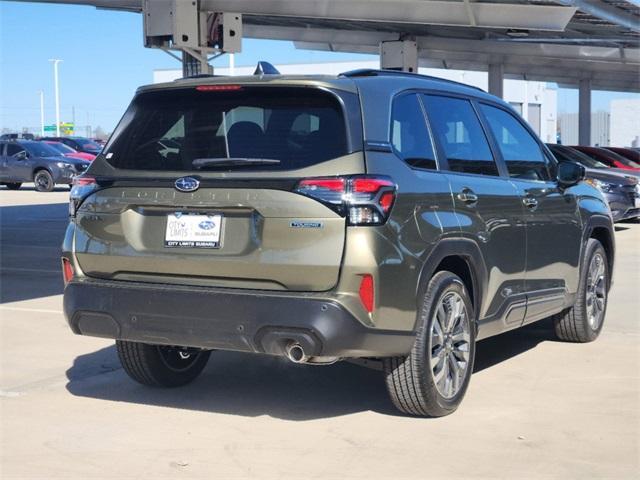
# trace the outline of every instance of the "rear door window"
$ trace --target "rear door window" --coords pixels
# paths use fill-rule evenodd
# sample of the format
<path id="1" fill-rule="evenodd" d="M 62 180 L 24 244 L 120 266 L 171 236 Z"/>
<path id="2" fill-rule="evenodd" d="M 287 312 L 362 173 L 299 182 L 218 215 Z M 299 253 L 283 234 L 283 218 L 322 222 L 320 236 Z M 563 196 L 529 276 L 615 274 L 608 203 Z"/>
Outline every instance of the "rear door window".
<path id="1" fill-rule="evenodd" d="M 413 167 L 427 169 L 437 169 L 434 151 L 427 127 L 424 115 L 417 94 L 407 94 L 396 98 L 393 104 L 391 123 L 391 143 L 397 156 Z"/>
<path id="2" fill-rule="evenodd" d="M 485 116 L 505 162 L 510 176 L 519 179 L 544 181 L 550 178 L 546 159 L 538 142 L 513 115 L 502 109 L 482 103 L 480 107 Z"/>
<path id="3" fill-rule="evenodd" d="M 25 150 L 23 147 L 18 144 L 13 144 L 9 143 L 7 147 L 7 156 L 13 156 Z"/>
<path id="4" fill-rule="evenodd" d="M 470 101 L 465 99 L 432 95 L 424 95 L 423 99 L 433 134 L 439 140 L 448 162 L 449 170 L 464 173 L 498 176 L 499 172 L 480 122 Z"/>
<path id="5" fill-rule="evenodd" d="M 318 89 L 305 88 L 255 87 L 239 87 L 226 91 L 200 91 L 195 88 L 167 90 L 143 93 L 135 99 L 113 138 L 105 149 L 106 160 L 113 166 L 120 169 L 194 171 L 199 170 L 289 170 L 303 168 L 348 154 L 347 129 L 341 105 L 333 95 Z M 224 159 L 237 160 L 225 163 Z"/>

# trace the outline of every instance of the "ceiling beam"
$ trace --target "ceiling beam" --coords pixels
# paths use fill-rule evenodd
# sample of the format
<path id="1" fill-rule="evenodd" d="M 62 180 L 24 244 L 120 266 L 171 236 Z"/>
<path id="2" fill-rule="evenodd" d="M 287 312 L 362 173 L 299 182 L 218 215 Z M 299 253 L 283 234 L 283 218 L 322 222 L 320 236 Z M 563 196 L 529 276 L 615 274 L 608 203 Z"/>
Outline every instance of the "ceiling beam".
<path id="1" fill-rule="evenodd" d="M 557 31 L 563 31 L 575 13 L 576 8 L 559 6 L 498 3 L 471 3 L 434 0 L 261 0 L 201 0 L 200 8 L 204 10 L 223 11 L 231 11 L 249 15 L 279 16 L 298 18 L 313 18 L 352 21 L 353 22 L 375 22 L 459 26 L 472 26 L 488 28 L 504 28 Z"/>
<path id="2" fill-rule="evenodd" d="M 254 15 L 341 20 L 356 22 L 377 22 L 457 26 L 471 26 L 485 28 L 523 29 L 553 31 L 564 31 L 576 11 L 574 7 L 543 5 L 455 2 L 439 0 L 248 0 L 200 0 L 200 7 L 202 11 L 230 12 Z M 142 0 L 30 0 L 42 3 L 59 3 L 79 5 L 91 5 L 99 8 L 142 11 Z"/>
<path id="3" fill-rule="evenodd" d="M 602 20 L 622 26 L 636 32 L 640 31 L 640 22 L 638 17 L 628 13 L 621 9 L 598 0 L 553 0 L 557 3 L 566 6 L 571 6 Z M 632 3 L 639 4 L 636 1 Z"/>

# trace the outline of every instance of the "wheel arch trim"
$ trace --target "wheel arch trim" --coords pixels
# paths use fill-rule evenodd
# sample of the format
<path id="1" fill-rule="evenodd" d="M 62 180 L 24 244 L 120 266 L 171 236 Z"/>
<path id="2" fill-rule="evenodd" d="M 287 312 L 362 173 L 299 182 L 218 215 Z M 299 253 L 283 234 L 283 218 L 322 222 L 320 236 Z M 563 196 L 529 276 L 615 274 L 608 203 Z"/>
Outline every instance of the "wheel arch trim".
<path id="1" fill-rule="evenodd" d="M 432 250 L 424 262 L 419 277 L 416 289 L 416 299 L 420 298 L 426 287 L 430 278 L 435 274 L 438 267 L 447 257 L 455 257 L 463 259 L 468 266 L 471 276 L 472 290 L 470 293 L 473 300 L 474 314 L 476 323 L 482 308 L 482 300 L 488 280 L 488 274 L 486 266 L 479 247 L 473 240 L 464 238 L 447 238 L 441 240 Z"/>
<path id="2" fill-rule="evenodd" d="M 586 243 L 590 238 L 594 238 L 602 243 L 601 239 L 593 233 L 597 230 L 606 232 L 606 244 L 603 244 L 607 257 L 609 269 L 609 289 L 613 283 L 613 274 L 615 259 L 615 240 L 614 229 L 611 218 L 607 216 L 597 214 L 589 217 L 583 235 L 583 246 L 580 258 L 580 265 L 582 269 L 584 257 L 586 250 Z"/>

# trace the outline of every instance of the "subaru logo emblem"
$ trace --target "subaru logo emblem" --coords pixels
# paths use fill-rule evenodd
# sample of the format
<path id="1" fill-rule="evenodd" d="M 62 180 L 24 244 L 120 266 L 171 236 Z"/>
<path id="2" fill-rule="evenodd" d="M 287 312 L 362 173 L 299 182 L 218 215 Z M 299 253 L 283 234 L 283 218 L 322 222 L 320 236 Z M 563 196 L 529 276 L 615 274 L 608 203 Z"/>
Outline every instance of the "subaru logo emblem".
<path id="1" fill-rule="evenodd" d="M 182 177 L 177 179 L 174 184 L 176 189 L 183 192 L 192 192 L 198 189 L 200 184 L 199 180 L 195 178 L 191 177 Z"/>

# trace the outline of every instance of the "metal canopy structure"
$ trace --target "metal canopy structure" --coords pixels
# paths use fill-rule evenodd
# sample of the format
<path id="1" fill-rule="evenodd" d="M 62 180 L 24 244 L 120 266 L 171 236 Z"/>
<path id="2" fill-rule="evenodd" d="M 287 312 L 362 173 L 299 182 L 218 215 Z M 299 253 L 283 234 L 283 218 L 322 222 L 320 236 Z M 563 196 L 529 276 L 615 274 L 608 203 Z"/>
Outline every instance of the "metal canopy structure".
<path id="1" fill-rule="evenodd" d="M 586 79 L 593 89 L 621 91 L 640 91 L 640 2 L 635 0 L 330 0 L 199 0 L 198 9 L 204 12 L 234 12 L 242 15 L 244 37 L 294 41 L 299 48 L 362 53 L 379 53 L 381 42 L 408 39 L 416 41 L 419 66 L 488 71 L 491 65 L 499 66 L 498 72 L 508 77 L 557 82 L 563 86 L 577 86 Z M 109 9 L 143 12 L 146 2 L 157 3 L 171 0 L 36 0 L 41 2 L 86 5 Z"/>
<path id="2" fill-rule="evenodd" d="M 238 37 L 244 37 L 293 41 L 298 48 L 359 53 L 380 53 L 381 67 L 417 72 L 418 66 L 452 69 L 488 71 L 489 92 L 502 97 L 504 77 L 553 82 L 565 87 L 579 87 L 579 143 L 590 144 L 591 94 L 592 89 L 616 91 L 640 92 L 640 0 L 30 0 L 35 2 L 86 5 L 100 8 L 144 13 L 145 46 L 182 51 L 183 73 L 189 75 L 210 70 L 207 54 L 239 51 Z M 232 41 L 226 49 L 221 37 Z M 229 28 L 225 19 L 234 19 L 235 23 Z"/>

